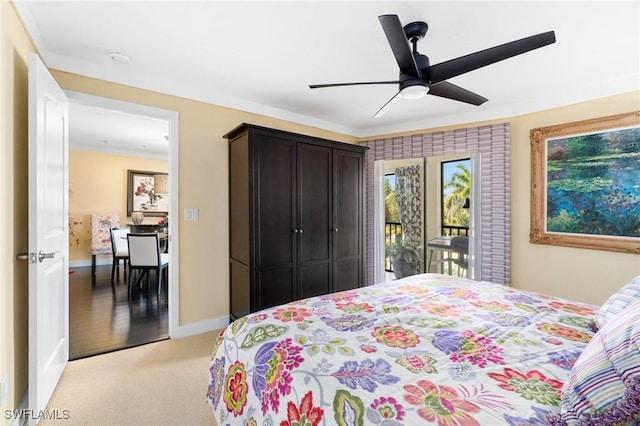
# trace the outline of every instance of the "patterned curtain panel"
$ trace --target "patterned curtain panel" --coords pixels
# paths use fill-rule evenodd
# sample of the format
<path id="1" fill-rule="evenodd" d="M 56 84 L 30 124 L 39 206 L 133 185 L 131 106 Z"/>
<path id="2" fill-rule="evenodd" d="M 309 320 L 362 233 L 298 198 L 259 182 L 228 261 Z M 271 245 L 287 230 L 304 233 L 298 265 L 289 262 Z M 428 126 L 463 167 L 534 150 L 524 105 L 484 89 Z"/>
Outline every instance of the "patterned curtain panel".
<path id="1" fill-rule="evenodd" d="M 395 169 L 396 181 L 396 197 L 398 204 L 401 224 L 403 231 L 405 244 L 415 248 L 422 244 L 422 232 L 423 226 L 421 194 L 422 174 L 422 168 L 418 165 Z"/>

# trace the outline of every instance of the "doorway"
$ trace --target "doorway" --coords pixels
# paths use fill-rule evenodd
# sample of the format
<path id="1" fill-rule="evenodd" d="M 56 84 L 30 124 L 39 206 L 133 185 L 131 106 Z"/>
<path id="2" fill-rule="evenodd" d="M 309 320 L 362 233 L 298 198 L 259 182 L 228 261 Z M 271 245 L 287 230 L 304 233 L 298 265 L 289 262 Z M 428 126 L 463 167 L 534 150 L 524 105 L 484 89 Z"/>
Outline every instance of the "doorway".
<path id="1" fill-rule="evenodd" d="M 75 359 L 171 337 L 172 331 L 177 329 L 178 307 L 177 299 L 178 277 L 179 239 L 177 221 L 169 221 L 166 234 L 169 251 L 169 266 L 167 279 L 163 280 L 164 291 L 158 296 L 153 285 L 147 290 L 143 280 L 142 291 L 134 293 L 129 300 L 127 275 L 122 264 L 112 284 L 111 277 L 112 256 L 97 256 L 96 274 L 92 276 L 85 254 L 77 261 L 70 261 L 70 286 L 77 285 L 76 294 L 70 288 L 70 310 L 86 311 L 79 315 L 81 326 L 74 331 L 78 323 L 70 324 L 70 358 Z M 122 158 L 125 165 L 118 166 L 118 174 L 126 174 L 128 169 L 150 169 L 154 171 L 169 171 L 169 189 L 168 217 L 178 217 L 178 112 L 71 91 L 66 91 L 71 107 L 69 120 L 70 151 L 79 150 L 83 156 L 92 149 L 91 155 L 99 156 L 101 149 L 107 159 Z M 112 140 L 86 128 L 97 130 L 107 121 L 105 114 L 122 118 L 122 122 L 110 123 L 111 128 L 128 129 L 130 147 L 123 147 L 116 134 Z M 118 176 L 115 190 L 118 194 L 116 206 L 109 211 L 120 212 L 120 226 L 126 226 L 131 221 L 128 217 L 125 196 L 128 177 Z M 144 137 L 158 139 L 155 127 L 159 122 L 163 130 L 160 136 L 165 147 L 153 147 L 151 140 L 145 142 Z M 154 170 L 153 166 L 145 167 L 130 166 L 139 160 L 152 165 L 164 161 L 164 170 Z M 140 123 L 149 123 L 148 135 L 133 136 L 139 132 L 134 127 Z M 79 141 L 74 141 L 73 128 L 83 128 Z M 156 223 L 164 217 L 147 217 L 146 223 Z M 70 155 L 69 162 L 70 171 L 77 165 L 74 161 L 75 156 Z M 76 237 L 90 239 L 87 227 L 83 226 L 84 234 Z M 100 198 L 96 193 L 96 209 L 105 210 L 97 202 Z M 89 126 L 79 126 L 81 120 L 89 121 Z M 70 180 L 70 196 L 76 190 Z M 74 106 L 85 113 L 73 114 Z M 91 327 L 99 327 L 101 332 L 91 332 Z M 88 216 L 83 213 L 82 220 L 87 222 Z M 70 235 L 73 232 L 70 218 Z M 74 243 L 72 234 L 69 245 Z M 87 309 L 94 311 L 88 316 Z M 79 339 L 86 339 L 81 345 Z M 73 354 L 73 347 L 79 350 Z"/>
<path id="2" fill-rule="evenodd" d="M 387 281 L 419 273 L 434 272 L 478 279 L 480 261 L 478 247 L 480 234 L 478 213 L 474 206 L 479 197 L 478 156 L 474 153 L 395 160 L 378 160 L 374 165 L 376 189 L 374 241 L 376 282 Z"/>

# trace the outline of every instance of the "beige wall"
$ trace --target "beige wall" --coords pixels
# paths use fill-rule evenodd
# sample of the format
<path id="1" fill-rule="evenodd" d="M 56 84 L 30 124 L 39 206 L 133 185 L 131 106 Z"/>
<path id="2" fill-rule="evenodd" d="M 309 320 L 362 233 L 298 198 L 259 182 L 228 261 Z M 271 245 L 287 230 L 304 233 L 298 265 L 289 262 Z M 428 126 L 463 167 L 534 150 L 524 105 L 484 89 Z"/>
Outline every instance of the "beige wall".
<path id="1" fill-rule="evenodd" d="M 530 182 L 531 164 L 529 129 L 560 124 L 640 110 L 640 90 L 630 93 L 598 100 L 521 116 L 512 119 L 512 254 L 512 285 L 517 288 L 532 290 L 596 304 L 601 304 L 613 293 L 632 278 L 640 275 L 640 255 L 627 254 L 605 251 L 542 245 L 529 243 L 530 217 Z"/>
<path id="2" fill-rule="evenodd" d="M 118 213 L 121 225 L 125 225 L 127 221 L 127 188 L 128 170 L 135 170 L 159 172 L 168 172 L 169 165 L 168 160 L 92 152 L 88 151 L 70 150 L 69 155 L 69 209 L 70 219 L 69 258 L 70 262 L 89 261 L 91 257 L 90 252 L 90 213 Z M 156 223 L 159 218 L 154 217 L 145 218 L 144 223 Z M 101 260 L 99 255 L 98 262 Z"/>
<path id="3" fill-rule="evenodd" d="M 179 267 L 179 325 L 185 325 L 218 318 L 228 318 L 228 214 L 227 163 L 228 143 L 222 136 L 243 122 L 256 124 L 348 142 L 354 142 L 355 138 L 267 117 L 177 97 L 85 77 L 55 70 L 50 71 L 63 89 L 126 101 L 179 112 L 179 212 L 178 216 L 180 240 L 179 245 L 180 260 Z M 199 208 L 199 222 L 183 222 L 185 208 Z M 202 265 L 206 265 L 206 273 L 202 272 Z"/>
<path id="4" fill-rule="evenodd" d="M 2 414 L 4 409 L 17 407 L 27 388 L 28 349 L 27 304 L 28 295 L 27 266 L 25 262 L 16 262 L 15 254 L 27 251 L 28 238 L 27 219 L 27 185 L 28 85 L 28 53 L 34 51 L 34 46 L 17 17 L 12 4 L 3 0 L 0 4 L 0 131 L 0 190 L 2 198 L 0 205 L 0 288 L 0 379 L 6 374 L 9 381 L 9 393 L 7 401 L 0 407 Z"/>

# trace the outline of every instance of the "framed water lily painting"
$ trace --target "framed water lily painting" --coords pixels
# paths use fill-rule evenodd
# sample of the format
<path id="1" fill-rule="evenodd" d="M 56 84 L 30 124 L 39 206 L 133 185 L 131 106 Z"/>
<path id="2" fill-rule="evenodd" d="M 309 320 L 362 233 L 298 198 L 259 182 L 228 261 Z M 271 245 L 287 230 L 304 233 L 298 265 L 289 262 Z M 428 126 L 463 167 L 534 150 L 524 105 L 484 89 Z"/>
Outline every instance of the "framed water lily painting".
<path id="1" fill-rule="evenodd" d="M 530 242 L 537 243 L 640 254 L 640 111 L 630 113 L 530 130 L 531 150 L 531 221 Z"/>
<path id="2" fill-rule="evenodd" d="M 168 174 L 160 172 L 141 171 L 135 170 L 128 170 L 127 205 L 127 215 L 129 216 L 134 212 L 141 212 L 146 216 L 165 216 L 168 212 L 169 203 L 168 184 Z"/>

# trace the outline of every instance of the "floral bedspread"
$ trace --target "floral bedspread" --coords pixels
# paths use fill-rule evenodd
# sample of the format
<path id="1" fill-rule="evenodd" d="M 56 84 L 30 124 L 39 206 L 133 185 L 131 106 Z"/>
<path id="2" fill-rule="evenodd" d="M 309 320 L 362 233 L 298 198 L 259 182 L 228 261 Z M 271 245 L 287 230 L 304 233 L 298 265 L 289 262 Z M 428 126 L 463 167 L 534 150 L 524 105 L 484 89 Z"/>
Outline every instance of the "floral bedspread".
<path id="1" fill-rule="evenodd" d="M 237 320 L 224 330 L 216 342 L 210 366 L 208 397 L 220 425 L 421 425 L 431 423 L 442 425 L 546 425 L 548 414 L 559 411 L 560 391 L 572 365 L 593 335 L 590 326 L 597 307 L 534 293 L 524 292 L 501 285 L 436 274 L 425 274 L 363 288 L 306 299 L 255 313 Z"/>

